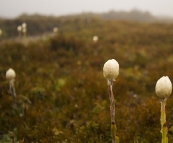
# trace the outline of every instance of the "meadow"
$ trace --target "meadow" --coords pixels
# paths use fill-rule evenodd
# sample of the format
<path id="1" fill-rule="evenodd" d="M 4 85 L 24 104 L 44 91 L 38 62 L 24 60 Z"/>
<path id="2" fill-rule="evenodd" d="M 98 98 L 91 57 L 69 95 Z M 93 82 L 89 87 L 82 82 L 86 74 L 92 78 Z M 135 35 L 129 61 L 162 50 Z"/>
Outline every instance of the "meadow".
<path id="1" fill-rule="evenodd" d="M 121 143 L 161 143 L 160 122 L 160 102 L 155 93 L 155 86 L 158 79 L 163 76 L 168 76 L 173 82 L 173 24 L 155 23 L 146 23 L 130 21 L 114 20 L 106 20 L 94 18 L 61 19 L 58 24 L 59 32 L 53 36 L 43 39 L 39 39 L 25 43 L 22 37 L 16 41 L 14 31 L 9 41 L 7 34 L 0 42 L 0 142 L 4 143 L 6 142 L 10 143 L 14 139 L 15 142 L 36 143 L 111 143 L 110 118 L 110 113 L 109 108 L 110 104 L 108 92 L 107 83 L 103 75 L 103 66 L 106 61 L 110 59 L 116 59 L 120 67 L 120 72 L 113 86 L 113 90 L 115 98 L 117 134 Z M 5 75 L 8 68 L 13 68 L 16 73 L 15 87 L 17 95 L 17 107 L 13 108 L 13 98 L 9 91 L 9 83 L 6 79 Z M 168 99 L 166 107 L 169 142 L 173 142 L 173 99 L 172 95 Z M 96 35 L 100 38 L 94 43 L 92 39 Z M 34 34 L 41 34 L 45 30 L 40 30 Z M 36 29 L 27 23 L 27 28 Z M 28 29 L 28 36 L 33 34 Z"/>

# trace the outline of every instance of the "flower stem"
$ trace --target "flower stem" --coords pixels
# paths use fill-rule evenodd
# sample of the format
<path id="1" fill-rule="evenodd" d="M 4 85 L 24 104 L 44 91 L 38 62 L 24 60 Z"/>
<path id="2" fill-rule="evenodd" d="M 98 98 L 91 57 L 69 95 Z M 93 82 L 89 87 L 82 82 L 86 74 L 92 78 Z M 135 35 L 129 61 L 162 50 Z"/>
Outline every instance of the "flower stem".
<path id="1" fill-rule="evenodd" d="M 113 84 L 113 80 L 108 80 L 108 87 L 110 102 L 110 108 L 111 122 L 111 129 L 112 139 L 112 143 L 117 143 L 116 140 L 116 130 L 117 130 L 115 122 L 115 106 L 114 97 L 112 89 Z"/>
<path id="2" fill-rule="evenodd" d="M 14 107 L 17 107 L 16 100 L 16 94 L 14 85 L 14 81 L 10 81 L 10 89 L 13 96 L 13 103 Z"/>
<path id="3" fill-rule="evenodd" d="M 161 127 L 162 139 L 162 143 L 168 143 L 168 130 L 166 120 L 166 116 L 165 109 L 167 98 L 166 98 L 162 100 L 161 101 L 161 120 L 160 118 L 161 123 Z"/>

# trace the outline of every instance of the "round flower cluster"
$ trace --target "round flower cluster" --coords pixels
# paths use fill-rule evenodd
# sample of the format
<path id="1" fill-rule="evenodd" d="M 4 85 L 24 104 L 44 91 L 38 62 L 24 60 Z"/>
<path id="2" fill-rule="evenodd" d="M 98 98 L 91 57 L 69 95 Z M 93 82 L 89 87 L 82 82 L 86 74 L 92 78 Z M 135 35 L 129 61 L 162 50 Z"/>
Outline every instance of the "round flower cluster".
<path id="1" fill-rule="evenodd" d="M 15 79 L 16 75 L 14 70 L 10 68 L 6 73 L 6 79 L 10 81 Z"/>
<path id="2" fill-rule="evenodd" d="M 108 60 L 104 65 L 103 70 L 103 74 L 106 79 L 111 80 L 115 80 L 119 74 L 119 66 L 118 62 L 114 59 L 110 59 L 112 60 Z"/>
<path id="3" fill-rule="evenodd" d="M 159 96 L 161 98 L 168 98 L 172 92 L 172 84 L 168 76 L 164 76 L 158 80 L 156 84 L 155 91 L 158 97 Z"/>

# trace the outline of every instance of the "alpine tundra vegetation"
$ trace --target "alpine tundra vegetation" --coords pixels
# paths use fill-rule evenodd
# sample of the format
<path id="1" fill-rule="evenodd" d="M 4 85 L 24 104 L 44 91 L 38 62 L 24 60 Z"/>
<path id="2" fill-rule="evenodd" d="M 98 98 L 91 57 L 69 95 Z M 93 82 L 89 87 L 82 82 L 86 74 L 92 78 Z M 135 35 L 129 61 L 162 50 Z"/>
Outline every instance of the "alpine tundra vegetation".
<path id="1" fill-rule="evenodd" d="M 160 143 L 162 139 L 171 142 L 173 141 L 173 116 L 172 111 L 173 107 L 172 86 L 171 82 L 173 79 L 173 24 L 157 23 L 145 23 L 132 21 L 112 20 L 106 20 L 95 18 L 75 16 L 63 17 L 30 16 L 23 16 L 12 20 L 0 20 L 0 27 L 3 31 L 0 43 L 0 142 L 39 143 L 110 143 L 118 138 L 120 143 Z M 9 91 L 9 80 L 6 79 L 6 72 L 11 67 L 16 71 L 15 83 L 15 88 L 17 92 L 16 101 L 16 107 L 13 106 L 13 97 Z M 23 22 L 27 23 L 27 43 L 25 44 L 22 38 L 15 39 L 19 36 L 16 27 L 22 24 Z M 52 30 L 55 25 L 58 27 L 58 34 L 53 34 Z M 96 42 L 92 41 L 93 35 L 97 35 L 100 39 Z M 160 101 L 161 103 L 161 119 L 160 116 Z M 164 109 L 166 103 L 166 115 Z M 113 108 L 110 111 L 110 104 Z M 111 100 L 108 99 L 111 94 Z M 112 98 L 114 93 L 115 99 Z M 105 77 L 108 82 L 105 82 Z"/>

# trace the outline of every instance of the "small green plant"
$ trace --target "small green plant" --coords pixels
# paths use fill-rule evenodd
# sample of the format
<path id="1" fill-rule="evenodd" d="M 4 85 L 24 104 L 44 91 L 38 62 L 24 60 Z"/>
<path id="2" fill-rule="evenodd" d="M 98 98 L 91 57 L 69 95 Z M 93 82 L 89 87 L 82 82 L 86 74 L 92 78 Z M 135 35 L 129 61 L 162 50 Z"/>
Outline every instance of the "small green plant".
<path id="1" fill-rule="evenodd" d="M 112 139 L 112 143 L 119 143 L 119 139 L 116 135 L 116 132 L 117 128 L 115 122 L 115 104 L 114 97 L 112 89 L 113 87 L 113 83 L 117 77 L 119 73 L 119 65 L 117 61 L 113 59 L 112 60 L 108 60 L 104 65 L 103 70 L 103 74 L 106 79 L 107 79 L 108 87 L 110 102 L 110 106 L 111 122 L 111 127 Z"/>
<path id="2" fill-rule="evenodd" d="M 3 134 L 2 138 L 0 139 L 0 143 L 14 143 L 14 136 L 13 132 L 8 132 L 10 133 Z"/>
<path id="3" fill-rule="evenodd" d="M 165 110 L 166 102 L 172 91 L 172 84 L 170 80 L 167 76 L 165 76 L 161 78 L 157 81 L 155 89 L 157 96 L 159 96 L 161 100 L 161 118 L 160 116 L 161 125 L 162 141 L 162 143 L 168 143 L 168 129 L 166 121 L 166 115 Z"/>
<path id="4" fill-rule="evenodd" d="M 14 70 L 10 68 L 6 73 L 6 78 L 9 82 L 10 86 L 10 91 L 13 96 L 13 103 L 14 107 L 18 106 L 16 104 L 16 94 L 14 84 L 15 79 L 16 75 Z"/>

